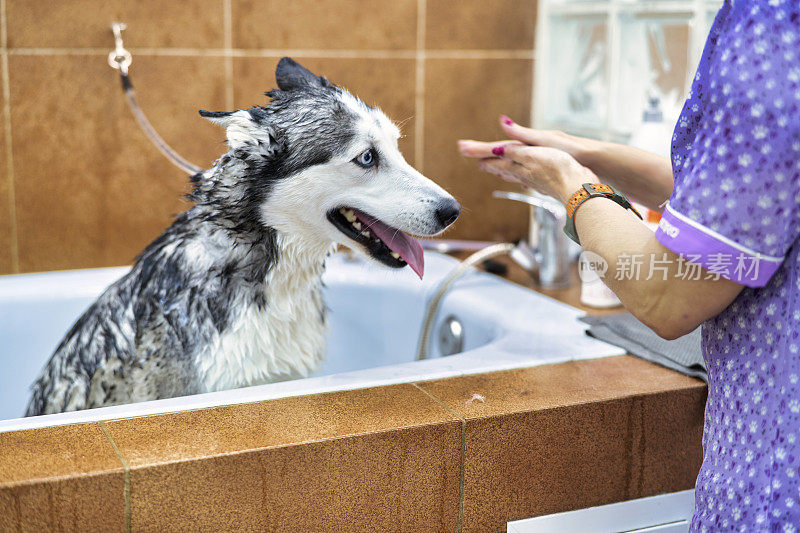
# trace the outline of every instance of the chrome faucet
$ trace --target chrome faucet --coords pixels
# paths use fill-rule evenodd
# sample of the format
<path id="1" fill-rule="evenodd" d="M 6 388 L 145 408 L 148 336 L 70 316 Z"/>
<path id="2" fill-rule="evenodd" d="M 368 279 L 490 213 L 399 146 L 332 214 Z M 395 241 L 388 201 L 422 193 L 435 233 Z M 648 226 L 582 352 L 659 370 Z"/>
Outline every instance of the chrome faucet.
<path id="1" fill-rule="evenodd" d="M 566 208 L 554 198 L 531 191 L 525 194 L 503 191 L 493 191 L 493 197 L 519 201 L 530 205 L 529 232 L 527 242 L 521 242 L 511 253 L 513 259 L 524 268 L 528 270 L 542 288 L 562 288 L 570 285 L 569 239 L 563 230 L 566 219 Z"/>

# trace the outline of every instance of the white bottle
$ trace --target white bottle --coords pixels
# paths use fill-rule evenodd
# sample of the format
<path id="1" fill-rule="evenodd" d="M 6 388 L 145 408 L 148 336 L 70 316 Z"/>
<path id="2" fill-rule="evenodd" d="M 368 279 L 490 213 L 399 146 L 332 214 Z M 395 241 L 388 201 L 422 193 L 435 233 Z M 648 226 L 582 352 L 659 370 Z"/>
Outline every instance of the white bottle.
<path id="1" fill-rule="evenodd" d="M 599 255 L 589 251 L 584 251 L 579 258 L 578 272 L 581 280 L 581 291 L 580 302 L 584 305 L 591 307 L 603 309 L 617 307 L 622 304 L 616 295 L 604 282 L 601 277 L 614 274 L 608 272 L 608 265 Z"/>
<path id="2" fill-rule="evenodd" d="M 671 125 L 664 122 L 660 99 L 656 96 L 650 96 L 640 124 L 632 134 L 628 145 L 668 158 L 670 154 L 672 131 Z M 648 227 L 654 231 L 657 227 L 658 213 L 651 213 L 649 209 L 634 202 L 634 207 L 642 214 Z"/>
<path id="3" fill-rule="evenodd" d="M 664 122 L 660 98 L 656 96 L 649 96 L 647 106 L 642 115 L 642 121 L 632 134 L 628 145 L 645 150 L 665 157 L 669 157 L 672 132 L 671 126 Z"/>

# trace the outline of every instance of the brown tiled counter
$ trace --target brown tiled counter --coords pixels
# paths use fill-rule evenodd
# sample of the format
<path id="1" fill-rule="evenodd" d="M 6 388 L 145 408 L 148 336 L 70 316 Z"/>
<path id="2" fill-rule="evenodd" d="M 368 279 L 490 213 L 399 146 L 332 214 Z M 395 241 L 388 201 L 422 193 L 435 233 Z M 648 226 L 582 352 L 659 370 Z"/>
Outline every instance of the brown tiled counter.
<path id="1" fill-rule="evenodd" d="M 0 434 L 0 531 L 107 531 L 123 531 L 126 519 L 124 468 L 99 424 L 81 424 Z"/>
<path id="2" fill-rule="evenodd" d="M 193 531 L 253 530 L 287 531 L 502 531 L 509 520 L 691 488 L 701 461 L 700 443 L 705 384 L 629 356 L 622 356 L 415 383 L 275 400 L 163 415 L 0 434 L 0 531 L 80 530 Z"/>
<path id="3" fill-rule="evenodd" d="M 702 431 L 705 384 L 629 356 L 602 359 L 574 362 L 421 383 L 417 385 L 464 420 L 463 531 L 502 531 L 507 521 L 692 488 L 702 459 L 700 443 Z"/>

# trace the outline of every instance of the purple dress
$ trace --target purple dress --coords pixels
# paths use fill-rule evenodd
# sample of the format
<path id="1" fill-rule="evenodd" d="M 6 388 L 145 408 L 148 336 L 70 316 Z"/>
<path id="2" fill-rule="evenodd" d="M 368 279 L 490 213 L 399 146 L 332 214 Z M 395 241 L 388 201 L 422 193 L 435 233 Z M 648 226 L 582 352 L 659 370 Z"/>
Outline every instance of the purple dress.
<path id="1" fill-rule="evenodd" d="M 696 508 L 691 531 L 800 531 L 800 242 L 800 0 L 727 0 L 715 19 L 692 88 L 673 136 L 672 153 L 675 187 L 655 236 L 663 245 L 709 271 L 747 286 L 728 308 L 702 326 L 702 344 L 710 378 L 704 430 L 704 459 L 696 485 Z"/>

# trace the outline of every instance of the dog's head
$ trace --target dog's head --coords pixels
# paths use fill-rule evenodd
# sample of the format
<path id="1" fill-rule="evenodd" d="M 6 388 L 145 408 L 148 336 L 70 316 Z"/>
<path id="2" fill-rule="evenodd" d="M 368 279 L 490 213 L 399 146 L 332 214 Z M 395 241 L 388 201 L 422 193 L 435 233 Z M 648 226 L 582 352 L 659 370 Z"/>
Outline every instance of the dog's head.
<path id="1" fill-rule="evenodd" d="M 272 100 L 268 106 L 226 113 L 200 111 L 202 115 L 225 127 L 231 156 L 245 163 L 246 197 L 238 200 L 251 205 L 261 224 L 281 232 L 297 236 L 324 247 L 336 241 L 389 267 L 401 268 L 407 264 L 421 277 L 424 269 L 421 246 L 411 235 L 430 236 L 440 233 L 457 219 L 461 208 L 452 196 L 410 166 L 398 149 L 399 129 L 378 108 L 371 108 L 348 92 L 313 74 L 290 58 L 283 58 L 277 66 L 276 77 L 279 89 L 266 93 Z"/>

